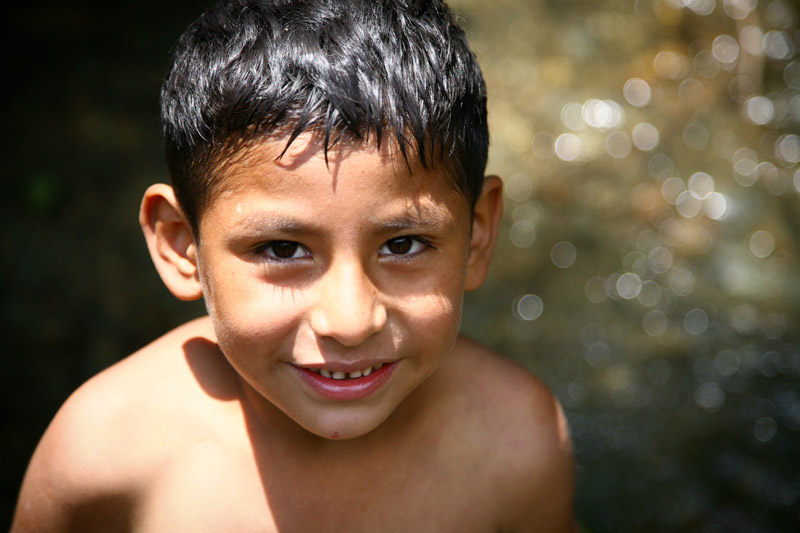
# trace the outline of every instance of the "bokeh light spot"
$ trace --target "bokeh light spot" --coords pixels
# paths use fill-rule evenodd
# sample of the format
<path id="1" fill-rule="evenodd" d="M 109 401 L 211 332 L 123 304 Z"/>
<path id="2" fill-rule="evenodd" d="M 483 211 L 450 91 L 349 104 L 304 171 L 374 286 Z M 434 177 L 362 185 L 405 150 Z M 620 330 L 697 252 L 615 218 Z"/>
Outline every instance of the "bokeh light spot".
<path id="1" fill-rule="evenodd" d="M 773 163 L 765 161 L 758 164 L 754 170 L 754 174 L 763 184 L 766 190 L 771 194 L 777 196 L 783 194 L 790 188 L 791 184 L 788 176 L 785 171 L 778 169 Z"/>
<path id="2" fill-rule="evenodd" d="M 734 375 L 739 370 L 740 364 L 740 358 L 738 353 L 732 350 L 724 350 L 718 354 L 714 360 L 714 364 L 717 371 L 723 376 L 728 377 Z"/>
<path id="3" fill-rule="evenodd" d="M 625 82 L 623 89 L 623 93 L 626 100 L 632 105 L 636 107 L 644 107 L 650 103 L 652 96 L 652 91 L 650 85 L 644 80 L 640 78 L 631 78 Z"/>
<path id="4" fill-rule="evenodd" d="M 690 149 L 696 151 L 702 151 L 708 146 L 710 135 L 707 127 L 703 124 L 699 122 L 692 122 L 687 125 L 683 132 L 682 138 L 685 145 Z"/>
<path id="5" fill-rule="evenodd" d="M 656 338 L 666 332 L 669 322 L 665 314 L 659 310 L 653 310 L 646 314 L 643 319 L 643 326 L 645 333 Z"/>
<path id="6" fill-rule="evenodd" d="M 759 161 L 757 153 L 753 150 L 746 147 L 742 147 L 735 152 L 731 160 L 734 172 L 734 180 L 740 185 L 746 187 L 752 186 L 757 179 L 757 175 L 753 173 Z"/>
<path id="7" fill-rule="evenodd" d="M 581 104 L 572 102 L 564 105 L 562 108 L 560 116 L 562 124 L 570 130 L 577 131 L 586 127 L 586 123 L 582 115 L 582 108 Z"/>
<path id="8" fill-rule="evenodd" d="M 793 134 L 786 134 L 779 137 L 775 144 L 775 152 L 777 157 L 784 162 L 788 164 L 795 164 L 800 162 L 800 136 Z"/>
<path id="9" fill-rule="evenodd" d="M 689 62 L 686 58 L 672 51 L 663 51 L 658 53 L 654 59 L 654 68 L 657 74 L 663 78 L 676 80 L 684 78 L 690 70 Z"/>
<path id="10" fill-rule="evenodd" d="M 774 0 L 767 6 L 766 13 L 766 22 L 771 26 L 782 29 L 786 29 L 791 27 L 796 24 L 796 17 L 792 8 L 783 0 Z"/>
<path id="11" fill-rule="evenodd" d="M 767 56 L 775 60 L 783 60 L 790 59 L 794 54 L 795 50 L 791 40 L 785 32 L 777 30 L 771 30 L 764 35 L 763 42 L 763 47 Z"/>
<path id="12" fill-rule="evenodd" d="M 800 61 L 794 61 L 788 64 L 783 71 L 783 76 L 785 81 L 789 87 L 800 90 Z"/>
<path id="13" fill-rule="evenodd" d="M 713 412 L 717 411 L 722 408 L 725 402 L 725 393 L 721 387 L 716 383 L 702 383 L 697 386 L 695 390 L 695 401 L 698 406 L 708 411 Z"/>
<path id="14" fill-rule="evenodd" d="M 672 253 L 667 249 L 663 247 L 657 247 L 652 249 L 648 255 L 649 268 L 654 272 L 658 274 L 668 272 L 672 266 L 673 260 Z"/>
<path id="15" fill-rule="evenodd" d="M 641 151 L 651 151 L 658 145 L 659 139 L 659 132 L 655 126 L 647 122 L 637 123 L 632 130 L 632 137 L 634 145 Z"/>
<path id="16" fill-rule="evenodd" d="M 580 160 L 583 157 L 585 150 L 583 142 L 577 135 L 569 133 L 565 133 L 558 136 L 555 141 L 554 146 L 555 152 L 558 158 L 564 161 L 571 162 Z"/>
<path id="17" fill-rule="evenodd" d="M 705 212 L 708 217 L 714 220 L 721 220 L 725 219 L 729 212 L 728 201 L 725 196 L 717 192 L 711 192 L 705 200 Z"/>
<path id="18" fill-rule="evenodd" d="M 723 10 L 732 19 L 739 21 L 746 19 L 751 12 L 755 9 L 758 0 L 723 0 Z"/>
<path id="19" fill-rule="evenodd" d="M 680 197 L 686 190 L 686 186 L 682 179 L 675 177 L 670 177 L 663 182 L 661 189 L 662 196 L 666 202 L 672 205 L 677 205 Z"/>
<path id="20" fill-rule="evenodd" d="M 533 321 L 540 317 L 543 311 L 543 301 L 539 296 L 532 294 L 526 294 L 518 299 L 515 306 L 517 314 L 521 319 L 528 321 Z"/>
<path id="21" fill-rule="evenodd" d="M 780 257 L 774 256 L 768 260 L 764 270 L 764 274 L 769 281 L 777 285 L 782 285 L 786 281 L 789 274 L 790 273 L 789 266 L 785 260 Z"/>
<path id="22" fill-rule="evenodd" d="M 686 267 L 678 267 L 673 270 L 670 275 L 669 280 L 670 287 L 674 293 L 680 296 L 688 296 L 694 289 L 696 279 L 694 273 Z"/>
<path id="23" fill-rule="evenodd" d="M 515 201 L 522 202 L 528 199 L 532 192 L 532 182 L 528 177 L 522 174 L 514 174 L 505 181 L 505 192 L 509 198 Z"/>
<path id="24" fill-rule="evenodd" d="M 700 214 L 704 206 L 703 202 L 695 197 L 689 191 L 684 191 L 678 196 L 676 208 L 680 215 L 686 218 L 693 218 Z"/>
<path id="25" fill-rule="evenodd" d="M 590 126 L 596 129 L 605 130 L 613 129 L 619 126 L 623 120 L 623 112 L 621 107 L 615 102 L 611 100 L 604 100 L 590 99 L 585 102 L 580 110 L 584 121 Z"/>
<path id="26" fill-rule="evenodd" d="M 595 303 L 600 303 L 607 299 L 606 280 L 600 276 L 594 276 L 588 280 L 584 286 L 584 294 L 589 301 Z"/>
<path id="27" fill-rule="evenodd" d="M 661 299 L 661 294 L 662 290 L 660 285 L 656 282 L 652 280 L 649 280 L 642 283 L 641 289 L 637 298 L 642 305 L 646 307 L 653 307 L 658 304 Z"/>
<path id="28" fill-rule="evenodd" d="M 632 142 L 630 137 L 625 132 L 617 131 L 612 133 L 606 138 L 605 145 L 607 153 L 612 157 L 616 159 L 624 159 L 630 154 L 632 147 Z"/>
<path id="29" fill-rule="evenodd" d="M 714 180 L 707 172 L 695 172 L 690 177 L 688 181 L 688 190 L 693 197 L 697 199 L 705 199 L 714 191 L 715 185 Z"/>
<path id="30" fill-rule="evenodd" d="M 749 243 L 750 252 L 757 257 L 762 258 L 766 258 L 773 253 L 775 246 L 775 239 L 769 231 L 763 230 L 759 230 L 752 234 Z"/>
<path id="31" fill-rule="evenodd" d="M 642 282 L 639 276 L 634 273 L 629 272 L 620 276 L 617 280 L 616 285 L 617 292 L 623 299 L 632 299 L 637 297 L 641 290 Z"/>
<path id="32" fill-rule="evenodd" d="M 684 0 L 686 6 L 697 14 L 703 16 L 709 15 L 714 12 L 715 6 L 715 0 Z"/>
<path id="33" fill-rule="evenodd" d="M 761 442 L 768 442 L 773 439 L 777 431 L 777 422 L 771 417 L 762 417 L 756 421 L 753 428 L 753 432 L 756 439 Z"/>
<path id="34" fill-rule="evenodd" d="M 739 34 L 739 42 L 742 50 L 752 55 L 763 55 L 763 40 L 764 32 L 759 26 L 753 25 L 743 27 Z"/>
<path id="35" fill-rule="evenodd" d="M 723 34 L 714 39 L 711 50 L 714 56 L 723 68 L 731 69 L 737 62 L 739 55 L 739 46 L 735 38 Z"/>
<path id="36" fill-rule="evenodd" d="M 749 98 L 745 101 L 744 108 L 745 116 L 753 123 L 759 125 L 767 124 L 773 117 L 775 109 L 773 102 L 768 98 L 760 95 Z"/>
<path id="37" fill-rule="evenodd" d="M 536 236 L 535 226 L 527 220 L 520 220 L 513 224 L 509 231 L 509 238 L 514 245 L 520 248 L 527 248 L 535 242 Z"/>
<path id="38" fill-rule="evenodd" d="M 551 259 L 555 266 L 563 269 L 568 268 L 574 264 L 577 256 L 576 248 L 570 242 L 562 241 L 555 244 L 551 250 Z"/>
<path id="39" fill-rule="evenodd" d="M 583 356 L 586 362 L 591 366 L 597 368 L 606 365 L 610 360 L 611 353 L 608 344 L 603 341 L 598 341 L 586 347 L 583 353 Z"/>
<path id="40" fill-rule="evenodd" d="M 751 305 L 742 304 L 732 309 L 730 316 L 731 324 L 736 331 L 743 335 L 748 335 L 753 333 L 758 328 L 759 320 L 758 315 Z"/>
<path id="41" fill-rule="evenodd" d="M 649 175 L 658 181 L 668 178 L 674 171 L 674 165 L 672 160 L 667 154 L 655 154 L 649 159 L 647 167 Z"/>
<path id="42" fill-rule="evenodd" d="M 684 327 L 687 332 L 692 335 L 700 335 L 704 333 L 708 327 L 709 323 L 709 318 L 707 314 L 703 309 L 695 308 L 686 313 L 684 320 Z"/>
<path id="43" fill-rule="evenodd" d="M 719 63 L 710 50 L 700 50 L 695 56 L 693 60 L 695 71 L 702 76 L 706 78 L 712 78 L 717 75 L 720 69 Z"/>

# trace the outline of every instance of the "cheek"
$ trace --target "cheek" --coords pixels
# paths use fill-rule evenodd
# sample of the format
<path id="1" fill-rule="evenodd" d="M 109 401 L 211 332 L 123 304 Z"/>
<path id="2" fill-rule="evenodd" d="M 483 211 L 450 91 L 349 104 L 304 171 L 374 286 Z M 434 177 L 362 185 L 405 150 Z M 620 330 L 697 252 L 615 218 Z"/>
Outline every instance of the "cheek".
<path id="1" fill-rule="evenodd" d="M 418 343 L 424 342 L 430 346 L 448 344 L 453 342 L 460 326 L 461 314 L 461 293 L 457 289 L 448 293 L 444 291 L 406 299 L 403 305 L 405 310 L 404 314 L 409 322 L 409 331 Z"/>
<path id="2" fill-rule="evenodd" d="M 304 315 L 306 304 L 306 296 L 305 291 L 278 286 L 260 281 L 236 285 L 220 278 L 213 283 L 206 304 L 222 347 L 229 345 L 255 344 L 262 349 L 265 341 L 277 342 L 279 337 L 283 337 L 296 326 L 298 318 Z M 232 274 L 229 279 L 241 279 Z"/>

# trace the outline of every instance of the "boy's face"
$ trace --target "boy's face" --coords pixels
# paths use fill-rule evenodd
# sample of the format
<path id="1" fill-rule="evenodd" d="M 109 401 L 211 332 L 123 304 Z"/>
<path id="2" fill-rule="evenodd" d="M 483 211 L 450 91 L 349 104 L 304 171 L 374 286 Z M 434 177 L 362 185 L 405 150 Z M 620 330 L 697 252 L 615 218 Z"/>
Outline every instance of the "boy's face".
<path id="1" fill-rule="evenodd" d="M 326 438 L 350 438 L 364 435 L 383 422 L 416 387 L 430 376 L 451 350 L 459 325 L 470 244 L 471 215 L 467 200 L 437 174 L 417 167 L 410 174 L 403 158 L 371 146 L 334 148 L 328 155 L 328 165 L 319 144 L 301 136 L 280 160 L 275 159 L 284 144 L 266 143 L 228 169 L 227 189 L 215 198 L 201 220 L 197 258 L 198 274 L 222 352 L 248 385 L 308 431 Z"/>

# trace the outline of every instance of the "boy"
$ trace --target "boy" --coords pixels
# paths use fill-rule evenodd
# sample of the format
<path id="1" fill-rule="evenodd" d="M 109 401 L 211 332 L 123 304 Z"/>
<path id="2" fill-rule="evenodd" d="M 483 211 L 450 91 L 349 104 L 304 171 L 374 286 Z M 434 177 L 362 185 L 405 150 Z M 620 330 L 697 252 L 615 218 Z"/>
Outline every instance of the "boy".
<path id="1" fill-rule="evenodd" d="M 225 0 L 202 16 L 182 36 L 161 94 L 167 158 L 173 185 L 154 184 L 145 193 L 139 217 L 154 264 L 168 289 L 181 300 L 204 298 L 209 316 L 181 326 L 87 382 L 63 405 L 36 450 L 23 483 L 12 531 L 306 532 L 329 531 L 572 531 L 572 463 L 566 426 L 559 406 L 543 385 L 519 367 L 458 334 L 463 293 L 481 285 L 489 265 L 501 213 L 501 181 L 484 175 L 488 143 L 483 79 L 463 36 L 444 3 L 391 0 Z"/>

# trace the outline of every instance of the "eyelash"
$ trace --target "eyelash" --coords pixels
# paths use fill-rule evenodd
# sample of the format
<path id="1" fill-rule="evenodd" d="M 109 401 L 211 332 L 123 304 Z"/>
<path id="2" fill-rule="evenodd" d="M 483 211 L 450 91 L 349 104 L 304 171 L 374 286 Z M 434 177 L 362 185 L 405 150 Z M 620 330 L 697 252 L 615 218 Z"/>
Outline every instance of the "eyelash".
<path id="1" fill-rule="evenodd" d="M 273 241 L 270 241 L 259 246 L 255 249 L 255 254 L 269 262 L 279 264 L 285 264 L 305 258 L 310 256 L 310 253 L 306 247 L 301 244 L 294 241 L 284 240 L 277 240 Z M 274 255 L 274 247 L 281 244 L 296 245 L 296 249 L 292 255 L 292 257 L 278 257 Z M 303 256 L 295 257 L 298 251 L 304 251 Z M 271 249 L 273 253 L 270 253 Z"/>
<path id="2" fill-rule="evenodd" d="M 392 238 L 381 245 L 379 252 L 379 257 L 388 257 L 396 261 L 411 261 L 431 250 L 435 248 L 428 240 L 419 236 L 409 235 Z M 285 265 L 311 256 L 310 251 L 303 245 L 294 241 L 284 240 L 273 240 L 265 243 L 257 247 L 254 251 L 255 254 L 269 262 L 279 265 Z M 384 252 L 383 250 L 392 244 L 406 239 L 411 240 L 410 249 L 414 250 L 415 246 L 420 247 L 418 250 L 401 253 Z M 278 245 L 290 245 L 297 246 L 290 257 L 277 257 L 274 253 L 274 247 Z M 302 255 L 295 257 L 296 254 L 302 250 Z"/>
<path id="3" fill-rule="evenodd" d="M 428 240 L 419 236 L 409 235 L 396 237 L 384 243 L 381 247 L 379 253 L 383 257 L 390 257 L 394 260 L 399 261 L 412 261 L 421 255 L 435 248 Z M 422 247 L 416 251 L 397 254 L 389 252 L 390 253 L 383 253 L 382 250 L 388 247 L 391 243 L 407 239 L 411 241 L 412 250 L 416 244 Z"/>

